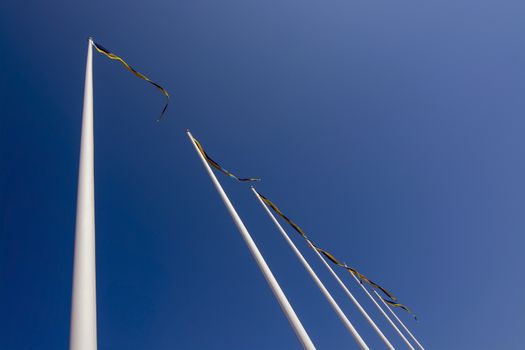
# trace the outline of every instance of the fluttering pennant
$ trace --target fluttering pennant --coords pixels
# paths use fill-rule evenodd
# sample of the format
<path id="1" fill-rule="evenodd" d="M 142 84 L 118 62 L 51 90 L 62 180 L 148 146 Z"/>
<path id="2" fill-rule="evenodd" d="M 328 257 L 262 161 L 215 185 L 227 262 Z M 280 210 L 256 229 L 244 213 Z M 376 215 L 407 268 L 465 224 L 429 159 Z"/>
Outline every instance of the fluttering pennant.
<path id="1" fill-rule="evenodd" d="M 312 248 L 316 250 L 323 255 L 329 260 L 336 265 L 345 269 L 349 272 L 357 276 L 361 281 L 366 283 L 373 287 L 373 288 L 378 289 L 391 299 L 395 301 L 397 300 L 396 297 L 389 292 L 384 288 L 372 281 L 362 274 L 355 269 L 341 262 L 337 259 L 330 253 L 323 249 L 317 246 L 310 240 L 302 229 L 295 223 L 285 215 L 281 211 L 276 205 L 263 195 L 256 191 L 259 197 L 275 212 L 291 226 L 296 231 L 303 237 Z"/>
<path id="2" fill-rule="evenodd" d="M 290 219 L 283 213 L 281 211 L 276 205 L 263 195 L 259 193 L 259 192 L 255 190 L 255 191 L 260 198 L 269 206 L 282 218 L 290 225 L 304 238 L 311 242 L 311 241 L 306 235 L 302 229 Z"/>
<path id="3" fill-rule="evenodd" d="M 393 307 L 401 308 L 402 309 L 411 314 L 416 321 L 418 321 L 418 319 L 416 315 L 407 307 L 404 305 L 400 303 L 389 300 L 379 296 L 384 302 Z"/>
<path id="4" fill-rule="evenodd" d="M 204 150 L 202 146 L 198 140 L 194 138 L 193 139 L 199 150 L 209 164 L 224 174 L 240 182 L 257 182 L 262 180 L 258 178 L 240 178 L 235 175 L 221 166 L 208 155 Z"/>
<path id="5" fill-rule="evenodd" d="M 356 275 L 360 280 L 360 281 L 368 284 L 374 288 L 379 290 L 389 297 L 389 298 L 395 301 L 398 299 L 394 295 L 384 288 L 376 283 L 372 281 L 352 267 L 350 267 L 344 263 L 342 263 L 338 260 L 330 253 L 316 246 L 313 247 L 322 254 L 335 264 L 345 269 L 352 274 Z"/>
<path id="6" fill-rule="evenodd" d="M 391 299 L 390 300 L 382 297 L 378 294 L 380 298 L 393 307 L 401 308 L 412 315 L 416 321 L 418 320 L 416 315 L 407 307 L 401 303 L 397 302 L 397 298 L 384 288 L 369 279 L 355 269 L 341 262 L 330 253 L 327 251 L 315 245 L 312 241 L 299 226 L 285 215 L 276 205 L 263 195 L 256 191 L 255 191 L 260 198 L 275 212 L 299 233 L 307 242 L 311 248 L 316 250 L 324 256 L 330 261 L 336 265 L 345 269 L 350 273 L 358 277 L 361 283 L 365 282 L 374 288 L 379 290 Z"/>
<path id="7" fill-rule="evenodd" d="M 126 62 L 120 57 L 112 53 L 108 50 L 96 42 L 92 41 L 94 48 L 100 53 L 106 56 L 112 60 L 116 60 L 120 62 L 125 68 L 131 72 L 136 76 L 146 81 L 156 87 L 160 91 L 161 91 L 166 98 L 166 101 L 164 107 L 161 112 L 159 117 L 158 117 L 157 121 L 161 120 L 164 114 L 167 109 L 169 103 L 170 97 L 169 93 L 160 85 L 153 81 L 143 74 L 137 71 Z"/>

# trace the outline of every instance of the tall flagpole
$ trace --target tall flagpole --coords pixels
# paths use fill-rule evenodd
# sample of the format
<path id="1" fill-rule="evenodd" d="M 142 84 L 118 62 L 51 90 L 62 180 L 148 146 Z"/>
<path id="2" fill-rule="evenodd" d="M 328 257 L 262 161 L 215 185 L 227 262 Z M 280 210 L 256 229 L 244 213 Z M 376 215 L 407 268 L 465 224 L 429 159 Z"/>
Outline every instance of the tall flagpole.
<path id="1" fill-rule="evenodd" d="M 374 292 L 382 302 L 385 306 L 396 319 L 401 325 L 404 329 L 416 343 L 421 350 L 424 350 L 424 348 L 421 344 L 416 338 L 405 325 L 399 318 L 386 302 L 382 299 L 378 293 L 374 290 Z"/>
<path id="2" fill-rule="evenodd" d="M 263 257 L 235 209 L 223 189 L 208 163 L 198 148 L 194 141 L 192 134 L 188 129 L 187 134 L 210 177 L 215 187 L 224 203 L 236 226 L 244 240 L 253 257 L 264 276 L 278 302 L 304 349 L 315 350 L 315 347 L 303 326 L 286 297 Z"/>
<path id="3" fill-rule="evenodd" d="M 315 252 L 319 258 L 330 272 L 334 278 L 350 299 L 353 303 L 358 309 L 378 335 L 387 347 L 391 350 L 395 349 L 393 346 L 376 324 L 371 318 L 361 305 L 352 294 L 350 291 L 328 263 L 326 261 L 324 258 L 317 250 L 310 241 L 307 241 L 309 245 Z"/>
<path id="4" fill-rule="evenodd" d="M 281 234 L 309 274 L 323 294 L 330 304 L 333 309 L 359 345 L 362 350 L 369 349 L 369 348 L 360 335 L 346 316 L 332 296 L 319 278 L 295 245 L 286 232 L 259 196 L 253 186 L 252 190 L 262 206 L 270 217 Z"/>
<path id="5" fill-rule="evenodd" d="M 94 185 L 94 153 L 93 130 L 93 90 L 92 67 L 92 42 L 91 37 L 88 41 L 88 48 L 85 79 L 80 156 L 78 184 L 74 260 L 72 298 L 70 328 L 70 350 L 97 350 L 96 298 L 95 240 Z"/>
<path id="6" fill-rule="evenodd" d="M 375 299 L 366 288 L 353 273 L 352 275 L 355 280 L 365 292 L 370 299 L 380 311 L 390 324 L 396 331 L 408 347 L 411 350 L 415 350 L 414 348 L 408 340 L 392 320 L 385 312 L 381 306 L 379 305 Z"/>

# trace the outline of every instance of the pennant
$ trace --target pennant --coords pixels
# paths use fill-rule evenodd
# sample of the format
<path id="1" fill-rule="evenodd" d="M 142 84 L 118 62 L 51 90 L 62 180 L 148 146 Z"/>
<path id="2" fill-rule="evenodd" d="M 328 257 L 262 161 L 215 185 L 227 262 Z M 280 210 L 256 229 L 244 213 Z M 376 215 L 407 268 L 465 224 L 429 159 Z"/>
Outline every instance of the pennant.
<path id="1" fill-rule="evenodd" d="M 263 195 L 256 191 L 259 197 L 275 212 L 291 226 L 296 231 L 303 237 L 312 248 L 316 250 L 324 256 L 329 260 L 336 265 L 345 269 L 358 277 L 360 281 L 365 282 L 374 288 L 378 289 L 391 299 L 393 300 L 397 300 L 396 297 L 389 292 L 387 290 L 360 273 L 355 269 L 341 262 L 332 255 L 332 254 L 325 250 L 316 246 L 307 236 L 303 230 L 295 223 L 280 211 L 280 210 L 276 205 Z"/>
<path id="2" fill-rule="evenodd" d="M 263 201 L 265 203 L 269 206 L 282 218 L 300 234 L 301 236 L 309 241 L 308 237 L 306 235 L 302 229 L 290 219 L 280 211 L 280 209 L 272 202 L 267 198 L 261 194 L 259 192 L 255 191 L 258 195 Z"/>
<path id="3" fill-rule="evenodd" d="M 92 39 L 93 46 L 98 52 L 106 56 L 112 60 L 116 60 L 120 62 L 125 68 L 131 72 L 136 76 L 146 81 L 156 87 L 160 91 L 161 91 L 166 98 L 165 104 L 157 121 L 161 120 L 169 104 L 170 96 L 166 90 L 160 85 L 150 79 L 141 73 L 137 71 L 126 62 L 120 57 L 112 53 L 108 50 L 99 44 L 95 43 Z"/>
<path id="4" fill-rule="evenodd" d="M 415 320 L 418 321 L 418 320 L 417 316 L 413 313 L 412 312 L 409 308 L 404 305 L 400 303 L 389 300 L 386 299 L 380 296 L 379 296 L 384 302 L 393 307 L 401 308 L 407 312 L 412 315 Z"/>
<path id="5" fill-rule="evenodd" d="M 240 182 L 257 182 L 262 180 L 258 178 L 240 178 L 235 175 L 222 167 L 210 157 L 208 155 L 204 150 L 202 146 L 198 140 L 194 138 L 193 139 L 199 150 L 209 164 L 224 174 Z"/>
<path id="6" fill-rule="evenodd" d="M 394 300 L 398 300 L 395 296 L 387 290 L 376 283 L 372 281 L 352 267 L 350 267 L 344 263 L 342 263 L 338 260 L 330 253 L 316 246 L 313 247 L 322 254 L 335 264 L 345 269 L 352 274 L 358 277 L 361 282 L 365 282 L 374 288 L 379 290 L 391 299 Z"/>

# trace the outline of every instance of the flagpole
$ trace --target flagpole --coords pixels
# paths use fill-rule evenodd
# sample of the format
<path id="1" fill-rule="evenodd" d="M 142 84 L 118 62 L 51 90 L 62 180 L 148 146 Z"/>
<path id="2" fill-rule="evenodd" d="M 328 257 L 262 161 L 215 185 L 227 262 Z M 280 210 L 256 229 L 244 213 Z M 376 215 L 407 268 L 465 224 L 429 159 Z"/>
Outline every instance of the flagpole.
<path id="1" fill-rule="evenodd" d="M 326 261 L 324 258 L 317 250 L 310 241 L 307 241 L 309 245 L 314 251 L 325 266 L 330 272 L 335 279 L 353 303 L 358 309 L 388 348 L 391 350 L 395 349 L 393 346 L 376 324 L 371 318 L 361 305 L 352 294 L 350 291 L 328 263 Z"/>
<path id="2" fill-rule="evenodd" d="M 373 291 L 385 306 L 396 319 L 401 325 L 404 329 L 416 343 L 421 350 L 424 350 L 424 348 L 421 344 L 417 339 L 410 331 L 396 314 L 391 308 L 381 297 L 375 290 Z"/>
<path id="3" fill-rule="evenodd" d="M 295 245 L 286 232 L 262 200 L 253 186 L 252 185 L 252 190 L 262 206 L 270 217 L 281 234 L 309 274 L 323 294 L 330 304 L 333 309 L 359 345 L 361 349 L 369 349 L 369 348 L 360 335 L 346 316 L 332 296 L 319 278 Z"/>
<path id="4" fill-rule="evenodd" d="M 198 148 L 191 133 L 187 129 L 187 134 L 210 177 L 212 182 L 224 203 L 235 224 L 263 275 L 271 289 L 278 302 L 304 349 L 315 350 L 315 347 L 309 336 L 303 326 L 271 271 L 244 224 L 223 189 L 208 163 Z"/>
<path id="5" fill-rule="evenodd" d="M 390 324 L 396 331 L 405 343 L 411 350 L 415 350 L 415 349 L 412 345 L 391 319 L 385 312 L 383 309 L 377 302 L 367 289 L 359 280 L 353 273 L 352 275 L 355 280 L 365 292 L 370 299 L 380 311 Z"/>
<path id="6" fill-rule="evenodd" d="M 92 67 L 92 42 L 91 37 L 88 41 L 88 46 L 85 81 L 80 154 L 78 185 L 74 256 L 73 279 L 70 330 L 70 350 L 97 350 L 96 298 L 95 240 L 94 185 L 94 153 L 93 130 L 93 90 Z"/>

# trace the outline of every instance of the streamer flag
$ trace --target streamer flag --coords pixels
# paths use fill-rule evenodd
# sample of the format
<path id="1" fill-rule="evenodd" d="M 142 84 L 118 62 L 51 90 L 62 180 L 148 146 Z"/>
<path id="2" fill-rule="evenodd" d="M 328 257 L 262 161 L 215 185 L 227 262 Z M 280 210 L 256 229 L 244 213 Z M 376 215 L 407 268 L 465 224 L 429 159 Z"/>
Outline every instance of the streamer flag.
<path id="1" fill-rule="evenodd" d="M 276 205 L 263 195 L 256 191 L 259 197 L 282 218 L 300 234 L 307 242 L 312 248 L 316 250 L 323 255 L 334 264 L 343 268 L 355 275 L 363 282 L 365 282 L 374 288 L 378 289 L 391 299 L 395 301 L 396 297 L 394 296 L 384 288 L 369 279 L 365 276 L 360 273 L 355 269 L 341 262 L 337 259 L 330 253 L 323 249 L 318 247 L 311 241 L 300 227 L 280 211 Z"/>
<path id="2" fill-rule="evenodd" d="M 100 44 L 96 43 L 92 40 L 93 45 L 96 50 L 100 53 L 106 56 L 112 60 L 116 60 L 120 62 L 125 68 L 131 72 L 136 76 L 146 81 L 156 87 L 160 91 L 161 91 L 166 98 L 166 101 L 161 113 L 157 120 L 157 122 L 161 120 L 164 114 L 167 109 L 169 103 L 170 97 L 169 93 L 160 85 L 148 78 L 148 77 L 137 71 L 126 62 L 120 57 L 112 53 L 108 50 L 102 46 Z"/>
<path id="3" fill-rule="evenodd" d="M 193 140 L 202 154 L 209 164 L 224 174 L 240 182 L 257 182 L 262 180 L 258 178 L 240 178 L 235 175 L 222 167 L 210 157 L 207 154 L 200 143 L 197 139 L 193 138 Z"/>
<path id="4" fill-rule="evenodd" d="M 361 282 L 365 282 L 374 288 L 379 290 L 389 297 L 389 298 L 395 301 L 398 299 L 387 290 L 376 283 L 372 281 L 352 267 L 350 267 L 344 263 L 342 263 L 338 260 L 330 253 L 316 246 L 314 248 L 326 257 L 335 264 L 345 269 L 349 272 L 355 275 L 359 278 Z"/>
<path id="5" fill-rule="evenodd" d="M 397 307 L 402 309 L 409 313 L 413 316 L 416 321 L 418 321 L 418 320 L 417 316 L 413 313 L 412 312 L 409 308 L 404 305 L 400 303 L 385 299 L 380 296 L 379 297 L 388 304 L 393 307 Z"/>

